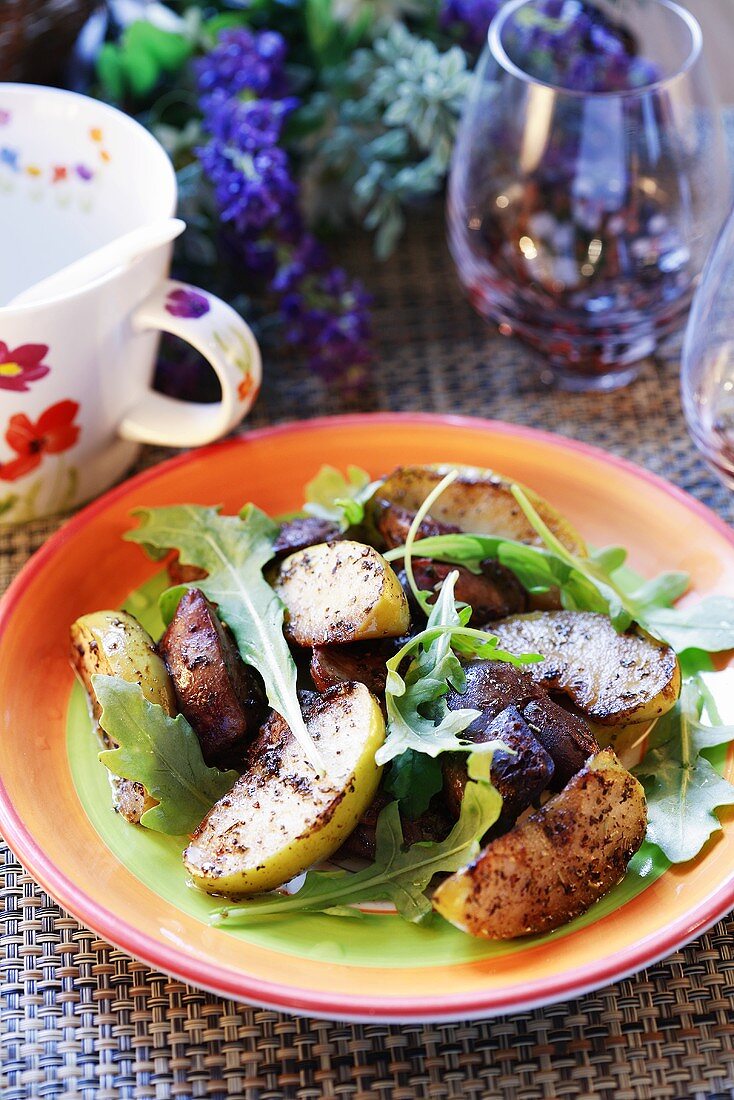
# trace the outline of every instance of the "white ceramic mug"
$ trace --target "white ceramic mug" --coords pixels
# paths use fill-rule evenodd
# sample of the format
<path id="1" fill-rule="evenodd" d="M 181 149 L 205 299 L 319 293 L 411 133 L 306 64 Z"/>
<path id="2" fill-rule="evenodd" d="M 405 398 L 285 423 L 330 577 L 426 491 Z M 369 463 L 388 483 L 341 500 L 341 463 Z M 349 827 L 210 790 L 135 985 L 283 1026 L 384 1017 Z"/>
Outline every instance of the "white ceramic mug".
<path id="1" fill-rule="evenodd" d="M 7 305 L 13 297 L 45 277 L 134 228 L 174 215 L 177 182 L 166 152 L 144 128 L 123 113 L 84 96 L 48 88 L 0 83 L 0 523 L 16 522 L 68 508 L 101 493 L 131 465 L 142 442 L 186 448 L 208 443 L 232 429 L 250 409 L 261 383 L 261 358 L 252 332 L 233 309 L 207 292 L 167 279 L 172 245 L 157 246 L 127 267 L 121 267 L 76 290 L 28 305 Z M 216 405 L 177 401 L 150 390 L 160 331 L 172 332 L 200 350 L 221 380 L 222 398 Z"/>

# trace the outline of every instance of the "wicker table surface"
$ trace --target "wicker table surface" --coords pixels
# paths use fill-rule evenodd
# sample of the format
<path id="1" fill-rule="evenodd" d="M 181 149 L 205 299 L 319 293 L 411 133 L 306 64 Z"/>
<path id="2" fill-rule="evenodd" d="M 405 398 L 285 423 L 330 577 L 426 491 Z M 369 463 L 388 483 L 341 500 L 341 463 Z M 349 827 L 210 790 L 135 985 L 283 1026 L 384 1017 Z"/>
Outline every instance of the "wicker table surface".
<path id="1" fill-rule="evenodd" d="M 0 919 L 2 987 L 0 1002 L 0 1095 L 6 1100 L 34 1097 L 123 1098 L 220 1097 L 366 1100 L 369 1095 L 391 1100 L 419 1098 L 611 1098 L 734 1097 L 734 917 L 646 972 L 572 1002 L 485 1022 L 428 1026 L 352 1025 L 292 1017 L 224 1001 L 149 970 L 72 920 L 25 874 L 10 852 L 0 845 Z M 377 358 L 371 386 L 356 399 L 347 399 L 287 362 L 270 361 L 264 392 L 247 427 L 356 409 L 418 410 L 488 416 L 549 429 L 602 446 L 669 478 L 732 521 L 732 499 L 705 470 L 687 437 L 679 408 L 676 358 L 647 364 L 640 379 L 626 392 L 597 396 L 548 393 L 537 380 L 538 360 L 517 344 L 489 334 L 461 298 L 436 214 L 426 212 L 393 262 L 376 269 L 364 243 L 349 242 L 349 266 L 361 268 L 376 297 Z M 0 587 L 4 587 L 58 523 L 41 521 L 19 529 L 0 529 Z M 161 460 L 164 452 L 148 449 L 140 465 Z"/>

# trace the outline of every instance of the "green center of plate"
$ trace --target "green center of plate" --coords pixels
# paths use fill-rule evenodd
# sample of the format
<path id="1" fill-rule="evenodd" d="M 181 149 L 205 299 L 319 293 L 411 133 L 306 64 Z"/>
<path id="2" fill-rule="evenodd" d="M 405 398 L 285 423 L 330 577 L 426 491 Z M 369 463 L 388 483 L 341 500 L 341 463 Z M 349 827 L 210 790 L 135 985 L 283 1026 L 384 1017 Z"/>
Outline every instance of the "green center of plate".
<path id="1" fill-rule="evenodd" d="M 632 861 L 625 879 L 585 914 L 552 934 L 506 942 L 484 942 L 459 932 L 435 914 L 419 925 L 409 924 L 390 912 L 347 917 L 296 914 L 245 926 L 221 926 L 229 934 L 256 946 L 326 963 L 403 968 L 442 966 L 505 956 L 564 937 L 611 914 L 644 891 L 669 867 L 657 848 L 644 844 Z M 187 838 L 165 836 L 128 823 L 113 810 L 107 772 L 97 759 L 98 744 L 92 728 L 83 689 L 77 683 L 72 693 L 67 718 L 67 748 L 71 771 L 78 796 L 92 824 L 114 858 L 150 890 L 173 907 L 207 924 L 224 899 L 210 897 L 189 883 L 181 857 Z M 157 638 L 164 628 L 158 609 L 158 597 L 169 583 L 165 574 L 160 574 L 130 594 L 124 606 Z"/>

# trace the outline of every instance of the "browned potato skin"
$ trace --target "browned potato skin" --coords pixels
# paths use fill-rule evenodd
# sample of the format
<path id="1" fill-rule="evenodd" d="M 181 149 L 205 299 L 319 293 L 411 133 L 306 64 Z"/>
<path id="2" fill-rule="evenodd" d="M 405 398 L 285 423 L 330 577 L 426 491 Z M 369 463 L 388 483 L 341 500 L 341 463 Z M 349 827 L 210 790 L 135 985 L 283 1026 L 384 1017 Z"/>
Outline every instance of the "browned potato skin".
<path id="1" fill-rule="evenodd" d="M 433 905 L 445 918 L 472 935 L 490 939 L 508 939 L 551 931 L 579 916 L 623 878 L 629 861 L 641 844 L 646 830 L 646 804 L 641 784 L 621 766 L 612 750 L 605 750 L 593 757 L 559 794 L 508 833 L 490 843 L 473 862 L 444 881 L 434 893 Z"/>
<path id="2" fill-rule="evenodd" d="M 210 603 L 199 589 L 191 588 L 182 596 L 175 614 L 158 645 L 174 686 L 179 709 L 188 720 L 198 736 L 206 762 L 210 764 L 218 760 L 236 745 L 255 735 L 267 711 L 264 695 L 258 674 L 244 664 L 233 640 L 223 627 Z"/>
<path id="3" fill-rule="evenodd" d="M 431 506 L 432 522 L 473 533 L 495 535 L 533 544 L 539 544 L 539 540 L 510 491 L 512 481 L 492 471 L 470 467 L 460 467 L 460 474 Z M 400 466 L 385 479 L 376 491 L 369 508 L 374 525 L 380 530 L 381 516 L 386 507 L 395 505 L 412 515 L 416 513 L 430 492 L 454 466 Z M 569 550 L 584 556 L 588 552 L 582 538 L 565 518 L 533 491 L 523 486 L 524 491 L 543 520 Z"/>
<path id="4" fill-rule="evenodd" d="M 185 565 L 181 563 L 177 550 L 167 564 L 167 572 L 172 585 L 192 584 L 199 580 L 204 579 L 207 575 L 207 571 L 197 566 L 189 565 Z"/>
<path id="5" fill-rule="evenodd" d="M 553 611 L 512 617 L 494 624 L 491 630 L 498 636 L 501 646 L 512 652 L 535 652 L 543 654 L 546 659 L 541 663 L 527 666 L 527 672 L 537 684 L 548 690 L 565 694 L 581 714 L 600 725 L 612 727 L 641 722 L 651 722 L 672 708 L 680 692 L 680 667 L 673 649 L 637 628 L 618 635 L 607 616 L 595 613 L 572 611 Z"/>

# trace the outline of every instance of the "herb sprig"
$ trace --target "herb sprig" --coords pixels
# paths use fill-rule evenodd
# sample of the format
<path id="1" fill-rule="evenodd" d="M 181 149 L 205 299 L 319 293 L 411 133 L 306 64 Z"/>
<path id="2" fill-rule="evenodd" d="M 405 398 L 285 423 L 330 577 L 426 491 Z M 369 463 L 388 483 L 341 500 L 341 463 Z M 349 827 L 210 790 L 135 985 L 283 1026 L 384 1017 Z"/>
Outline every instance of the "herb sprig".
<path id="1" fill-rule="evenodd" d="M 516 656 L 499 648 L 497 636 L 466 626 L 472 608 L 455 609 L 454 589 L 458 575 L 455 571 L 447 577 L 431 610 L 426 628 L 407 642 L 387 663 L 386 707 L 387 711 L 387 738 L 375 756 L 378 764 L 385 764 L 410 749 L 434 757 L 446 751 L 488 751 L 497 745 L 484 744 L 479 748 L 459 735 L 481 714 L 472 708 L 449 711 L 445 697 L 451 688 L 461 693 L 466 687 L 464 671 L 454 650 L 460 643 L 462 656 L 503 661 L 519 666 L 542 660 L 542 656 L 533 654 Z M 408 656 L 413 658 L 403 678 L 398 669 Z"/>

